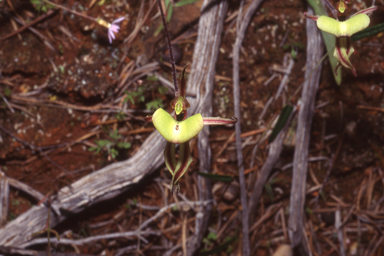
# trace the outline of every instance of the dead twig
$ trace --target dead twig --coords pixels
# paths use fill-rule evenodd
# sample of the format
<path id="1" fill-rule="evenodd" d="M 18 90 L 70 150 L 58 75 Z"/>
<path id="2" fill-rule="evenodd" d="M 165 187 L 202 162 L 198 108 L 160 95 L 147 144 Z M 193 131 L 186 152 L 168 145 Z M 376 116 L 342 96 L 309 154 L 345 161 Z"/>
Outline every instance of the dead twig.
<path id="1" fill-rule="evenodd" d="M 343 233 L 341 219 L 341 213 L 339 208 L 336 212 L 335 210 L 335 228 L 337 232 L 337 236 L 339 241 L 340 254 L 341 256 L 345 256 L 346 255 L 345 248 Z"/>
<path id="2" fill-rule="evenodd" d="M 28 142 L 25 141 L 19 138 L 12 133 L 7 130 L 2 126 L 0 126 L 0 130 L 2 131 L 16 140 L 29 148 L 34 152 L 36 151 L 36 150 L 54 166 L 68 174 L 69 172 L 63 167 L 58 164 L 49 157 L 41 148 L 42 147 L 37 147 Z"/>
<path id="3" fill-rule="evenodd" d="M 0 37 L 0 41 L 2 41 L 11 37 L 22 32 L 24 30 L 38 23 L 46 18 L 50 16 L 55 12 L 51 10 L 50 9 L 47 13 L 40 16 L 34 20 L 25 25 L 13 32 L 1 38 Z"/>
<path id="4" fill-rule="evenodd" d="M 212 116 L 212 99 L 215 73 L 215 69 L 217 61 L 223 28 L 223 24 L 226 14 L 228 3 L 226 0 L 218 2 L 217 4 L 211 6 L 212 1 L 204 0 L 202 8 L 202 14 L 199 21 L 198 35 L 194 50 L 190 77 L 187 83 L 187 93 L 196 92 L 196 97 L 188 97 L 188 100 L 191 104 L 192 114 L 195 110 L 205 116 Z M 195 229 L 194 233 L 187 242 L 187 255 L 193 255 L 199 248 L 207 228 L 210 223 L 209 218 L 213 207 L 210 203 L 207 207 L 199 207 L 195 221 Z M 197 143 L 199 160 L 199 172 L 210 172 L 211 166 L 211 152 L 209 142 L 209 129 L 206 125 L 199 134 Z M 210 200 L 212 196 L 211 184 L 209 180 L 200 176 L 197 177 L 197 192 L 199 200 Z M 199 103 L 195 101 L 200 97 L 202 97 Z M 211 7 L 205 11 L 206 6 Z M 205 96 L 200 96 L 204 91 Z M 194 110 L 192 105 L 197 106 Z M 196 90 L 199 85 L 200 90 Z"/>
<path id="5" fill-rule="evenodd" d="M 241 123 L 240 100 L 239 68 L 240 50 L 244 37 L 247 28 L 254 13 L 259 6 L 263 0 L 254 0 L 249 6 L 243 17 L 242 16 L 243 7 L 244 1 L 242 0 L 240 4 L 239 14 L 237 18 L 237 32 L 236 37 L 235 44 L 233 48 L 233 75 L 234 113 L 238 120 L 235 126 L 236 132 L 236 138 L 237 158 L 239 170 L 239 178 L 241 198 L 242 212 L 242 222 L 243 244 L 243 256 L 247 256 L 250 255 L 249 233 L 249 229 L 248 210 L 246 186 L 244 174 L 244 169 L 242 148 L 240 134 L 241 136 Z"/>
<path id="6" fill-rule="evenodd" d="M 263 166 L 256 182 L 253 188 L 251 196 L 249 202 L 249 208 L 248 212 L 249 216 L 249 223 L 252 225 L 256 215 L 256 208 L 258 204 L 262 191 L 271 171 L 279 157 L 282 151 L 286 134 L 289 127 L 290 121 L 295 113 L 295 111 L 292 111 L 291 115 L 283 128 L 275 139 L 270 145 L 268 157 Z"/>
<path id="7" fill-rule="evenodd" d="M 314 108 L 315 99 L 319 83 L 321 69 L 321 65 L 316 67 L 320 60 L 323 52 L 322 40 L 315 23 L 306 20 L 307 44 L 307 53 L 305 79 L 302 90 L 302 104 L 298 116 L 298 124 L 296 132 L 296 144 L 293 165 L 293 173 L 290 200 L 290 207 L 289 209 L 290 215 L 288 223 L 288 229 L 292 247 L 300 246 L 303 250 L 305 255 L 312 255 L 307 242 L 304 240 L 306 236 L 303 232 L 304 228 L 303 222 L 304 218 L 304 207 L 306 183 L 308 160 L 308 150 L 310 138 L 310 133 Z M 312 9 L 308 9 L 308 13 L 313 14 Z"/>
<path id="8" fill-rule="evenodd" d="M 0 168 L 0 226 L 4 226 L 2 225 L 7 221 L 9 202 L 9 182 L 7 178 Z"/>

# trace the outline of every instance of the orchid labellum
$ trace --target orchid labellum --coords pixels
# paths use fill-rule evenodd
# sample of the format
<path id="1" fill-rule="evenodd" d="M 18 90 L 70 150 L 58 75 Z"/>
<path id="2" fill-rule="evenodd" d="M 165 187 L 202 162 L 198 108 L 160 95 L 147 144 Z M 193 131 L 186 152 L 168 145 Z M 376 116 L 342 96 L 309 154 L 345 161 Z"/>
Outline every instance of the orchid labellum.
<path id="1" fill-rule="evenodd" d="M 362 10 L 354 14 L 348 19 L 342 21 L 342 19 L 345 19 L 343 15 L 340 15 L 340 20 L 336 20 L 327 16 L 317 16 L 305 14 L 306 17 L 311 19 L 317 22 L 317 27 L 321 30 L 336 36 L 336 44 L 335 48 L 334 55 L 338 60 L 339 62 L 335 69 L 335 73 L 337 74 L 337 70 L 341 65 L 352 70 L 354 76 L 357 76 L 356 71 L 349 59 L 353 52 L 354 52 L 354 48 L 352 47 L 350 37 L 354 34 L 366 28 L 370 24 L 370 19 L 367 14 L 372 12 L 378 8 L 374 6 Z M 338 10 L 341 14 L 345 12 L 346 7 L 345 3 L 349 3 L 342 0 L 337 5 Z"/>

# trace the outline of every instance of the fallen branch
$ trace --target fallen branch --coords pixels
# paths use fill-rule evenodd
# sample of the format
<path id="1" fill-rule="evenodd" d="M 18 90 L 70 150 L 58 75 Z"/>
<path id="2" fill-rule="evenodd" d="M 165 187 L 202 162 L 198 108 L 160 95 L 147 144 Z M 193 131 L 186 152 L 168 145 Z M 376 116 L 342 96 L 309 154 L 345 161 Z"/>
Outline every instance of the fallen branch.
<path id="1" fill-rule="evenodd" d="M 315 23 L 308 20 L 306 24 L 307 40 L 307 51 L 306 64 L 305 81 L 303 85 L 302 94 L 301 98 L 302 102 L 298 116 L 298 124 L 296 132 L 296 144 L 293 165 L 293 173 L 291 190 L 288 227 L 289 235 L 292 247 L 300 246 L 303 251 L 302 255 L 312 255 L 308 245 L 305 240 L 304 225 L 304 208 L 308 159 L 308 150 L 310 138 L 310 132 L 314 110 L 315 99 L 319 83 L 321 71 L 321 65 L 318 65 L 323 53 L 322 39 Z M 308 13 L 313 13 L 312 9 L 308 9 Z"/>
<path id="2" fill-rule="evenodd" d="M 228 4 L 227 0 L 221 1 L 212 6 L 212 1 L 205 0 L 202 7 L 202 13 L 200 18 L 197 41 L 194 49 L 193 62 L 191 68 L 191 74 L 187 84 L 187 93 L 191 94 L 196 93 L 196 98 L 188 98 L 189 102 L 196 106 L 196 112 L 200 113 L 204 116 L 211 116 L 212 112 L 212 100 L 215 72 L 216 65 L 221 41 L 221 35 Z M 199 248 L 204 235 L 209 223 L 209 220 L 212 209 L 212 203 L 205 207 L 200 207 L 197 213 L 195 223 L 195 233 L 192 237 L 188 238 L 187 245 L 187 255 L 193 255 Z M 209 136 L 209 129 L 206 125 L 198 135 L 199 169 L 200 172 L 210 172 L 211 164 L 211 153 L 208 136 Z M 198 184 L 198 197 L 200 201 L 212 200 L 212 192 L 210 180 L 204 178 L 199 175 L 197 178 Z M 197 102 L 198 98 L 201 101 Z"/>
<path id="3" fill-rule="evenodd" d="M 244 169 L 242 148 L 241 137 L 241 126 L 240 99 L 239 71 L 240 50 L 244 37 L 246 30 L 253 15 L 256 10 L 259 6 L 263 0 L 254 0 L 250 5 L 244 15 L 244 17 L 241 21 L 242 15 L 242 9 L 244 1 L 241 1 L 240 11 L 239 11 L 237 23 L 237 33 L 234 47 L 233 48 L 233 78 L 234 110 L 235 116 L 239 119 L 235 126 L 236 130 L 236 137 L 237 159 L 239 170 L 239 178 L 241 197 L 242 212 L 243 250 L 243 255 L 246 256 L 250 255 L 249 234 L 248 207 L 247 202 L 246 187 L 244 175 Z"/>

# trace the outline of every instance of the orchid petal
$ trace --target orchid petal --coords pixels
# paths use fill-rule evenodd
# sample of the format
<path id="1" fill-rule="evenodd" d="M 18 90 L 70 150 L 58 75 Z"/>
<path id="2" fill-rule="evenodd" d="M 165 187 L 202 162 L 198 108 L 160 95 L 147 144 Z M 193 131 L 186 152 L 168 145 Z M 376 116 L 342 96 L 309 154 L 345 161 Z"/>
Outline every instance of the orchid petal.
<path id="1" fill-rule="evenodd" d="M 213 117 L 204 117 L 203 120 L 204 125 L 220 125 L 235 124 L 237 122 L 237 118 L 233 117 L 229 118 Z"/>
<path id="2" fill-rule="evenodd" d="M 167 142 L 166 146 L 164 150 L 164 158 L 167 169 L 172 173 L 170 174 L 174 175 L 176 167 L 175 149 L 175 144 Z"/>
<path id="3" fill-rule="evenodd" d="M 155 127 L 158 131 L 168 142 L 175 143 L 183 143 L 188 141 L 198 134 L 203 127 L 203 119 L 201 114 L 197 114 L 186 119 L 182 121 L 177 121 L 167 112 L 160 107 L 152 116 L 152 120 Z"/>
<path id="4" fill-rule="evenodd" d="M 188 64 L 186 65 L 185 65 L 182 71 L 180 81 L 180 96 L 184 98 L 185 98 L 186 94 L 186 89 L 185 72 L 186 68 Z"/>
<path id="5" fill-rule="evenodd" d="M 175 172 L 173 174 L 171 189 L 172 193 L 174 192 L 178 193 L 180 189 L 180 187 L 178 183 L 179 179 L 183 176 L 193 160 L 192 159 L 189 145 L 189 141 L 185 143 L 180 144 L 179 149 L 179 158 L 178 158 Z M 176 189 L 176 191 L 173 190 Z"/>
<path id="6" fill-rule="evenodd" d="M 354 76 L 357 76 L 356 71 L 349 59 L 352 54 L 354 51 L 353 47 L 351 45 L 350 38 L 348 37 L 343 37 L 339 38 L 336 38 L 336 45 L 334 53 L 334 56 L 337 58 L 341 65 L 352 70 Z M 335 68 L 335 72 L 337 73 L 337 72 L 339 65 Z"/>
<path id="7" fill-rule="evenodd" d="M 357 12 L 352 15 L 351 15 L 350 19 L 351 18 L 357 15 L 362 14 L 368 14 L 378 9 L 378 7 L 376 6 L 371 6 L 371 7 L 361 10 Z"/>
<path id="8" fill-rule="evenodd" d="M 119 23 L 125 19 L 124 15 L 123 17 L 121 17 L 117 19 L 116 19 L 111 23 L 114 24 Z"/>
<path id="9" fill-rule="evenodd" d="M 319 16 L 315 15 L 310 15 L 306 13 L 308 12 L 304 12 L 304 15 L 308 18 L 313 20 L 316 21 L 318 20 Z"/>

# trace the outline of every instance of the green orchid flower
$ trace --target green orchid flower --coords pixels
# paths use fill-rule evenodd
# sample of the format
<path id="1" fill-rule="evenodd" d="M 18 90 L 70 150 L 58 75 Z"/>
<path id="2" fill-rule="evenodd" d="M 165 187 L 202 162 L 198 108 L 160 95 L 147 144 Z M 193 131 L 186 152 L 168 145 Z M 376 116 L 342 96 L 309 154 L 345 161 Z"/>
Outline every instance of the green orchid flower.
<path id="1" fill-rule="evenodd" d="M 351 70 L 355 77 L 357 75 L 356 71 L 349 59 L 353 52 L 354 52 L 354 48 L 352 47 L 350 37 L 354 34 L 368 27 L 370 23 L 370 18 L 366 15 L 376 10 L 378 8 L 375 6 L 369 7 L 371 8 L 364 9 L 354 14 L 348 19 L 344 20 L 345 16 L 341 15 L 339 16 L 340 20 L 336 20 L 327 16 L 319 16 L 309 15 L 306 13 L 304 13 L 306 17 L 311 19 L 317 22 L 317 27 L 321 30 L 328 33 L 333 34 L 336 38 L 336 44 L 335 48 L 334 55 L 339 62 L 335 69 L 335 73 L 337 74 L 337 70 L 341 65 Z M 345 1 L 340 1 L 337 6 L 338 10 L 342 15 L 346 8 Z"/>
<path id="2" fill-rule="evenodd" d="M 186 98 L 185 67 L 182 72 L 180 79 L 180 88 L 177 82 L 175 61 L 173 55 L 172 46 L 160 0 L 158 0 L 158 4 L 164 28 L 164 31 L 167 41 L 170 58 L 173 81 L 175 92 L 175 98 L 171 102 L 171 106 L 175 111 L 174 117 L 161 108 L 157 109 L 153 115 L 145 117 L 147 121 L 152 121 L 157 131 L 168 141 L 164 150 L 164 158 L 167 168 L 172 175 L 171 192 L 175 192 L 178 193 L 180 189 L 179 181 L 186 171 L 192 162 L 192 158 L 189 144 L 189 140 L 196 136 L 202 129 L 204 125 L 218 125 L 233 124 L 237 122 L 237 118 L 202 117 L 201 114 L 196 114 L 188 118 L 187 117 L 187 109 L 191 106 Z M 176 158 L 176 149 L 175 144 L 179 144 L 179 156 Z"/>
<path id="3" fill-rule="evenodd" d="M 164 157 L 165 163 L 172 176 L 171 191 L 178 193 L 180 189 L 178 181 L 185 173 L 192 162 L 192 159 L 189 145 L 189 141 L 201 131 L 204 125 L 222 125 L 233 124 L 237 122 L 237 118 L 203 117 L 199 113 L 187 118 L 187 109 L 190 105 L 185 96 L 185 81 L 184 77 L 185 71 L 185 67 L 182 72 L 180 84 L 180 91 L 175 93 L 175 99 L 170 103 L 175 112 L 174 117 L 161 108 L 157 109 L 153 115 L 146 118 L 147 121 L 152 121 L 157 130 L 167 141 L 167 142 L 164 152 Z M 179 144 L 179 157 L 176 159 L 175 148 L 175 144 Z"/>

